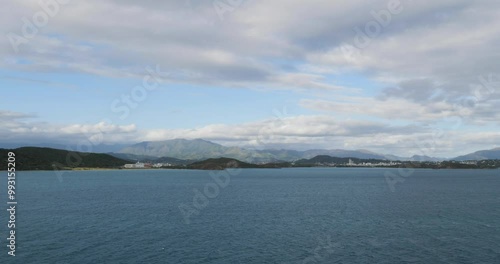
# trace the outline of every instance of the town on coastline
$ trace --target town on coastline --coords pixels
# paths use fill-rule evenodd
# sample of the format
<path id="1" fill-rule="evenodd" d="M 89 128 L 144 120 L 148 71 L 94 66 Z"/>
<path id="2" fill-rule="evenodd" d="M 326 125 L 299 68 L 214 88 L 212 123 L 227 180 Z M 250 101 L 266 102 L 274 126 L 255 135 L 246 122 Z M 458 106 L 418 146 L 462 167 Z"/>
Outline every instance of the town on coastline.
<path id="1" fill-rule="evenodd" d="M 500 161 L 496 160 L 470 161 L 400 161 L 378 160 L 367 160 L 352 158 L 339 158 L 327 156 L 318 156 L 311 159 L 305 159 L 292 162 L 264 163 L 256 164 L 246 163 L 236 159 L 226 158 L 215 158 L 182 165 L 178 164 L 166 163 L 140 162 L 126 164 L 121 168 L 126 169 L 212 169 L 241 168 L 282 168 L 305 167 L 370 167 L 374 168 L 378 167 L 395 168 L 421 168 L 444 169 L 449 169 L 460 168 L 464 169 L 483 168 L 500 168 Z"/>
<path id="2" fill-rule="evenodd" d="M 350 158 L 337 157 L 326 155 L 320 155 L 307 159 L 298 159 L 294 161 L 287 161 L 276 159 L 272 161 L 263 161 L 250 163 L 233 158 L 223 158 L 225 157 L 190 160 L 185 160 L 174 158 L 156 158 L 150 157 L 143 159 L 137 156 L 133 157 L 120 155 L 114 156 L 102 153 L 83 153 L 57 149 L 29 147 L 14 149 L 0 149 L 0 155 L 6 157 L 8 152 L 14 152 L 17 158 L 16 169 L 21 170 L 55 170 L 110 169 L 188 169 L 219 170 L 229 168 L 262 168 L 327 167 L 355 167 L 414 168 L 447 169 L 495 169 L 500 168 L 500 159 L 464 160 L 421 161 L 409 160 L 398 160 Z M 0 163 L 0 169 L 5 170 L 7 163 Z"/>
<path id="3" fill-rule="evenodd" d="M 145 169 L 158 168 L 169 167 L 173 167 L 173 165 L 169 163 L 158 163 L 140 162 L 138 160 L 138 162 L 124 165 L 123 168 L 128 169 Z"/>

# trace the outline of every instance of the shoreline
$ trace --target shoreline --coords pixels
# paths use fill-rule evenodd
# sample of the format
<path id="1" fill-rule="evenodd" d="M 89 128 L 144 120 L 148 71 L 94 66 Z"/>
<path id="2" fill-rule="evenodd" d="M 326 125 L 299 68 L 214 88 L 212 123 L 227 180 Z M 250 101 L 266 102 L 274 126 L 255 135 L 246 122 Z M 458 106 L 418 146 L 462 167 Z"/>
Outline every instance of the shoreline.
<path id="1" fill-rule="evenodd" d="M 427 170 L 496 170 L 500 169 L 500 168 L 438 168 L 440 169 L 432 168 L 422 168 L 400 167 L 362 167 L 364 166 L 356 167 L 352 166 L 348 167 L 321 167 L 292 167 L 270 168 L 263 167 L 261 168 L 242 168 L 234 167 L 236 168 L 214 169 L 207 169 L 185 168 L 159 168 L 137 169 L 111 168 L 76 168 L 72 169 L 50 170 L 17 170 L 17 172 L 46 172 L 63 171 L 67 172 L 78 171 L 141 171 L 164 170 L 173 170 L 196 171 L 222 171 L 230 169 L 240 169 L 244 170 L 259 169 L 270 169 L 274 170 L 279 169 L 392 169 L 390 170 L 399 169 Z"/>

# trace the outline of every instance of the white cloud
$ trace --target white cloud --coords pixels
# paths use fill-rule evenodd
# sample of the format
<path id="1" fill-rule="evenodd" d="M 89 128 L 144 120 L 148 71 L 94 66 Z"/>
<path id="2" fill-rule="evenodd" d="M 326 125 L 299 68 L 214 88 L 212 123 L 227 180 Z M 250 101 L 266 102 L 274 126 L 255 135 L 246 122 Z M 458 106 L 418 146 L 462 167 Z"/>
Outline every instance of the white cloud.
<path id="1" fill-rule="evenodd" d="M 437 125 L 443 120 L 459 116 L 467 126 L 499 126 L 500 115 L 494 110 L 500 107 L 500 79 L 494 81 L 489 91 L 478 98 L 476 87 L 485 87 L 480 78 L 492 74 L 500 75 L 500 3 L 493 0 L 470 1 L 466 0 L 416 1 L 401 0 L 403 11 L 393 16 L 390 23 L 367 46 L 346 57 L 345 48 L 354 43 L 356 27 L 363 29 L 368 22 L 376 20 L 371 13 L 386 9 L 388 0 L 364 1 L 317 0 L 307 1 L 278 0 L 274 1 L 247 1 L 221 21 L 210 1 L 141 1 L 94 0 L 72 2 L 60 6 L 59 12 L 15 53 L 8 38 L 4 37 L 0 43 L 0 68 L 20 72 L 70 72 L 112 77 L 143 77 L 145 66 L 160 65 L 162 71 L 171 73 L 168 81 L 173 82 L 245 88 L 306 90 L 328 92 L 362 93 L 359 97 L 339 97 L 335 100 L 313 97 L 299 102 L 305 108 L 352 117 L 351 122 L 326 116 L 299 116 L 277 122 L 265 121 L 235 125 L 215 124 L 195 129 L 162 129 L 145 131 L 132 125 L 89 124 L 56 125 L 32 121 L 22 114 L 0 112 L 0 120 L 5 121 L 0 131 L 7 139 L 36 137 L 48 139 L 65 140 L 86 133 L 104 130 L 113 135 L 109 141 L 155 140 L 178 137 L 204 138 L 230 142 L 251 142 L 263 127 L 271 134 L 273 143 L 305 143 L 356 146 L 369 141 L 377 148 L 401 145 L 411 137 L 418 138 L 415 134 L 428 129 L 424 124 L 432 123 Z M 42 10 L 37 0 L 24 0 L 4 2 L 4 13 L 0 18 L 1 32 L 21 34 L 23 16 L 29 19 Z M 363 93 L 367 87 L 346 87 L 331 81 L 331 73 L 341 76 L 345 73 L 361 75 L 387 87 L 381 91 Z M 408 122 L 418 121 L 414 133 L 394 124 L 394 120 Z M 448 149 L 457 144 L 446 142 L 441 146 Z M 484 140 L 488 135 L 496 139 L 495 135 L 484 130 Z M 365 122 L 378 117 L 379 123 Z"/>
<path id="2" fill-rule="evenodd" d="M 361 121 L 350 119 L 342 119 L 324 115 L 318 116 L 293 116 L 232 125 L 224 124 L 214 124 L 192 129 L 138 129 L 134 124 L 126 125 L 117 125 L 101 122 L 93 124 L 70 124 L 62 125 L 37 122 L 32 120 L 32 116 L 19 113 L 1 111 L 0 118 L 9 126 L 3 126 L 0 130 L 1 144 L 12 143 L 54 143 L 66 145 L 132 144 L 143 141 L 157 141 L 180 138 L 191 139 L 201 138 L 230 146 L 241 146 L 260 149 L 271 148 L 304 149 L 318 148 L 333 149 L 337 148 L 352 149 L 368 149 L 376 152 L 406 156 L 410 156 L 416 154 L 423 155 L 449 157 L 474 151 L 480 149 L 489 149 L 496 146 L 500 140 L 500 133 L 495 131 L 485 131 L 481 132 L 469 131 L 461 132 L 450 126 L 442 129 L 437 127 L 409 125 L 392 125 L 387 122 Z"/>
<path id="3" fill-rule="evenodd" d="M 360 71 L 371 75 L 376 80 L 390 80 L 403 81 L 430 77 L 446 92 L 463 95 L 469 93 L 468 85 L 475 82 L 479 75 L 494 72 L 498 67 L 499 25 L 500 9 L 497 1 L 421 1 L 417 3 L 401 0 L 402 12 L 394 15 L 381 34 L 372 40 L 368 46 L 348 60 L 340 48 L 352 43 L 356 36 L 355 27 L 361 28 L 375 19 L 372 13 L 387 9 L 388 1 L 336 1 L 316 0 L 306 2 L 281 0 L 269 2 L 247 1 L 224 20 L 220 21 L 211 2 L 195 1 L 182 2 L 146 1 L 141 2 L 104 0 L 99 1 L 72 2 L 60 6 L 60 10 L 36 36 L 20 47 L 20 53 L 13 53 L 7 38 L 3 39 L 1 55 L 6 59 L 0 67 L 33 70 L 71 71 L 116 77 L 140 75 L 145 66 L 158 64 L 171 73 L 179 72 L 188 77 L 176 81 L 242 87 L 329 89 L 336 86 L 328 82 L 324 72 L 317 75 L 302 70 L 330 68 L 334 71 Z M 5 9 L 11 11 L 3 16 L 2 31 L 20 34 L 23 24 L 22 17 L 30 18 L 42 9 L 35 0 L 25 0 L 6 3 Z M 296 68 L 284 69 L 275 61 L 290 61 Z M 31 63 L 18 63 L 20 58 Z"/>

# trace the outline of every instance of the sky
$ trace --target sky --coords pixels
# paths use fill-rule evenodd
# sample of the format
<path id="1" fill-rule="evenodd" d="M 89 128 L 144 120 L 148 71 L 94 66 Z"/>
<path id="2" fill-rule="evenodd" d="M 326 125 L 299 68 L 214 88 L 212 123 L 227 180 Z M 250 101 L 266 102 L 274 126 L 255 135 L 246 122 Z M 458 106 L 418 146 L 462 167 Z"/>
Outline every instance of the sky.
<path id="1" fill-rule="evenodd" d="M 500 146 L 500 2 L 493 0 L 442 0 L 438 1 L 388 0 L 313 0 L 307 1 L 285 0 L 264 1 L 250 0 L 186 0 L 172 1 L 88 0 L 21 0 L 5 2 L 1 12 L 0 69 L 0 146 L 10 143 L 36 144 L 45 143 L 94 145 L 105 144 L 123 144 L 180 138 L 192 139 L 201 138 L 225 145 L 252 148 L 321 149 L 364 149 L 376 152 L 403 156 L 422 155 L 438 157 L 451 157 Z"/>

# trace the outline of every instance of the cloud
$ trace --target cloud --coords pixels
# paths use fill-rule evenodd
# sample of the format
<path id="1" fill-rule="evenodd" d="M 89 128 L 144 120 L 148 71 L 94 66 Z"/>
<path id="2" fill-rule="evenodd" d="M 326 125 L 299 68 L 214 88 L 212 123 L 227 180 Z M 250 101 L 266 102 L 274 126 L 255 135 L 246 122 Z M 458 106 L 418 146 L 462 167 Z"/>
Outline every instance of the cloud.
<path id="1" fill-rule="evenodd" d="M 307 116 L 290 116 L 237 124 L 214 124 L 192 129 L 138 129 L 134 124 L 124 125 L 118 125 L 102 122 L 91 124 L 54 124 L 37 122 L 34 116 L 21 113 L 0 111 L 0 119 L 5 125 L 0 130 L 0 144 L 16 143 L 35 144 L 45 143 L 67 145 L 96 146 L 102 144 L 133 144 L 143 141 L 157 141 L 180 138 L 193 139 L 201 138 L 230 146 L 236 146 L 261 149 L 271 148 L 302 149 L 320 148 L 327 149 L 368 149 L 375 152 L 393 154 L 404 156 L 421 155 L 448 157 L 456 156 L 481 149 L 487 149 L 497 146 L 500 139 L 500 133 L 496 131 L 471 131 L 459 132 L 451 127 L 441 128 L 429 126 L 407 125 L 394 125 L 387 122 L 361 121 L 323 115 Z"/>
<path id="2" fill-rule="evenodd" d="M 2 112 L 0 119 L 7 116 L 10 125 L 3 127 L 0 131 L 3 143 L 15 142 L 24 143 L 56 143 L 60 144 L 91 143 L 97 145 L 103 143 L 109 144 L 126 143 L 132 144 L 142 141 L 155 141 L 179 138 L 194 139 L 201 138 L 214 141 L 228 145 L 235 145 L 262 148 L 286 145 L 290 148 L 304 146 L 313 147 L 333 148 L 344 147 L 343 141 L 350 138 L 362 137 L 383 136 L 389 137 L 393 136 L 423 133 L 424 129 L 412 126 L 394 126 L 386 123 L 376 122 L 362 122 L 354 120 L 343 120 L 327 116 L 293 116 L 231 125 L 225 124 L 214 124 L 192 129 L 139 129 L 134 125 L 117 125 L 101 122 L 94 124 L 72 124 L 60 125 L 34 122 L 22 119 L 28 117 L 20 113 Z"/>
<path id="3" fill-rule="evenodd" d="M 1 133 L 19 131 L 18 137 L 72 138 L 82 131 L 90 132 L 103 129 L 117 135 L 111 141 L 153 140 L 177 137 L 205 138 L 229 142 L 249 143 L 263 127 L 274 135 L 270 143 L 321 144 L 358 146 L 363 142 L 372 142 L 375 148 L 403 145 L 410 137 L 419 138 L 416 134 L 428 130 L 427 124 L 438 125 L 453 117 L 463 121 L 464 131 L 472 126 L 495 138 L 488 130 L 498 127 L 500 116 L 495 110 L 500 108 L 500 2 L 493 0 L 470 1 L 466 0 L 417 1 L 401 0 L 402 12 L 392 15 L 387 25 L 381 26 L 380 34 L 368 39 L 369 45 L 356 48 L 356 40 L 369 23 L 380 21 L 379 14 L 387 9 L 389 0 L 361 1 L 320 0 L 302 1 L 291 0 L 261 1 L 245 1 L 220 18 L 212 2 L 199 0 L 179 1 L 148 0 L 144 1 L 92 0 L 88 1 L 72 1 L 64 6 L 31 38 L 15 52 L 7 36 L 0 41 L 1 68 L 28 74 L 33 72 L 76 73 L 117 78 L 130 77 L 142 78 L 146 66 L 160 65 L 170 83 L 187 83 L 205 86 L 219 86 L 249 89 L 277 89 L 311 91 L 310 96 L 300 101 L 302 107 L 315 111 L 312 116 L 296 116 L 277 124 L 272 121 L 261 121 L 236 125 L 216 124 L 194 129 L 174 130 L 165 129 L 145 130 L 131 126 L 115 126 L 104 124 L 56 126 L 2 113 L 0 120 L 8 120 Z M 31 20 L 34 14 L 43 10 L 35 0 L 5 2 L 3 8 L 10 11 L 0 18 L 1 32 L 22 35 L 23 17 Z M 339 78 L 351 75 L 362 76 L 381 90 L 359 85 L 345 86 L 334 81 L 332 75 Z M 344 93 L 333 101 L 323 94 Z M 441 147 L 448 149 L 458 144 L 446 142 Z M 333 117 L 348 116 L 350 122 Z"/>
<path id="4" fill-rule="evenodd" d="M 162 140 L 182 137 L 187 138 L 201 138 L 222 141 L 231 141 L 238 140 L 245 143 L 244 141 L 254 141 L 261 137 L 265 138 L 269 137 L 285 139 L 288 138 L 302 138 L 309 139 L 313 138 L 344 137 L 354 137 L 362 135 L 387 134 L 409 133 L 416 132 L 420 129 L 411 127 L 401 126 L 391 126 L 383 123 L 340 120 L 329 116 L 296 116 L 279 119 L 263 120 L 264 121 L 246 123 L 235 125 L 210 125 L 196 129 L 182 130 L 168 130 L 162 129 L 149 131 L 145 131 L 145 140 Z"/>
<path id="5" fill-rule="evenodd" d="M 348 46 L 353 46 L 355 34 L 341 45 L 334 45 L 326 52 L 314 52 L 309 55 L 309 60 L 311 64 L 327 65 L 338 69 L 360 71 L 371 75 L 375 78 L 400 87 L 401 95 L 406 97 L 410 92 L 415 94 L 416 88 L 409 83 L 425 80 L 430 84 L 417 89 L 425 95 L 430 88 L 441 90 L 446 97 L 455 98 L 466 95 L 470 95 L 470 85 L 477 83 L 480 76 L 497 73 L 499 57 L 498 48 L 500 41 L 498 37 L 500 20 L 500 6 L 498 2 L 488 1 L 440 1 L 433 4 L 428 1 L 420 1 L 418 5 L 407 6 L 401 13 L 391 21 L 386 30 L 376 38 L 372 39 L 369 46 L 365 48 L 354 48 L 352 52 L 346 52 Z M 414 98 L 424 100 L 426 98 Z"/>
<path id="6" fill-rule="evenodd" d="M 2 125 L 0 128 L 0 136 L 2 139 L 0 143 L 47 143 L 70 144 L 74 144 L 83 140 L 88 140 L 92 143 L 99 144 L 104 142 L 108 143 L 123 142 L 129 140 L 134 140 L 136 129 L 135 125 L 124 125 L 124 126 L 109 124 L 102 122 L 94 124 L 73 124 L 63 125 L 37 121 L 37 117 L 33 115 L 16 112 L 6 111 L 0 111 L 0 121 Z"/>
<path id="7" fill-rule="evenodd" d="M 0 110 L 0 120 L 7 122 L 11 121 L 12 122 L 23 119 L 32 118 L 36 117 L 36 115 L 32 114 L 18 113 L 20 112 L 4 111 Z"/>
<path id="8" fill-rule="evenodd" d="M 7 38 L 4 39 L 1 55 L 6 59 L 1 66 L 22 70 L 67 71 L 116 77 L 140 76 L 147 65 L 159 65 L 171 74 L 172 81 L 252 88 L 250 87 L 322 89 L 336 87 L 328 81 L 327 75 L 308 72 L 302 69 L 327 68 L 337 71 L 358 71 L 369 74 L 376 80 L 392 80 L 400 86 L 401 94 L 413 91 L 407 84 L 424 78 L 447 96 L 454 98 L 470 94 L 469 84 L 476 83 L 478 76 L 497 71 L 500 61 L 498 56 L 500 4 L 496 1 L 419 1 L 417 5 L 411 1 L 400 0 L 401 12 L 393 15 L 380 34 L 371 40 L 369 46 L 347 57 L 343 49 L 347 45 L 352 45 L 357 35 L 355 28 L 364 29 L 368 22 L 376 20 L 375 14 L 387 9 L 389 1 L 334 1 L 316 0 L 307 2 L 278 0 L 270 2 L 245 1 L 221 20 L 211 1 L 143 1 L 139 3 L 131 1 L 97 0 L 62 4 L 59 11 L 28 43 L 21 46 L 19 53 L 14 53 Z M 5 7 L 12 12 L 3 17 L 2 31 L 20 34 L 23 25 L 22 16 L 29 19 L 42 9 L 35 0 L 8 2 Z M 285 61 L 298 67 L 285 68 L 280 65 Z M 20 58 L 31 63 L 19 64 Z M 431 87 L 419 87 L 422 91 Z M 176 79 L 172 76 L 185 76 Z"/>
<path id="9" fill-rule="evenodd" d="M 232 14 L 228 20 L 220 21 L 212 4 L 200 1 L 169 3 L 162 1 L 147 1 L 140 4 L 130 1 L 108 1 L 73 2 L 60 6 L 60 10 L 38 34 L 15 56 L 25 58 L 32 62 L 31 68 L 38 65 L 59 70 L 68 70 L 108 76 L 120 76 L 120 71 L 133 72 L 139 66 L 159 64 L 171 71 L 184 71 L 200 78 L 192 81 L 216 80 L 223 85 L 262 82 L 269 84 L 286 78 L 290 72 L 281 72 L 273 60 L 277 58 L 287 58 L 304 64 L 309 54 L 336 47 L 353 38 L 352 29 L 370 19 L 370 11 L 385 8 L 388 1 L 374 1 L 368 5 L 363 1 L 310 1 L 306 4 L 299 1 L 275 1 L 268 3 L 248 1 Z M 36 1 L 22 1 L 9 4 L 9 22 L 3 26 L 5 32 L 19 33 L 22 25 L 21 17 L 31 18 L 33 14 L 41 10 Z M 421 8 L 421 13 L 438 8 L 447 8 L 453 4 L 422 4 L 430 8 Z M 313 82 L 311 88 L 318 84 Z"/>
<path id="10" fill-rule="evenodd" d="M 457 116 L 461 117 L 465 112 L 466 109 L 458 109 L 457 106 L 443 102 L 429 103 L 425 105 L 398 98 L 391 98 L 383 100 L 368 97 L 364 98 L 360 97 L 343 97 L 336 101 L 317 100 L 305 99 L 301 101 L 301 106 L 311 109 L 327 112 L 331 112 L 340 115 L 354 117 L 358 116 L 382 118 L 388 120 L 399 120 L 413 122 L 434 122 L 444 118 Z"/>

